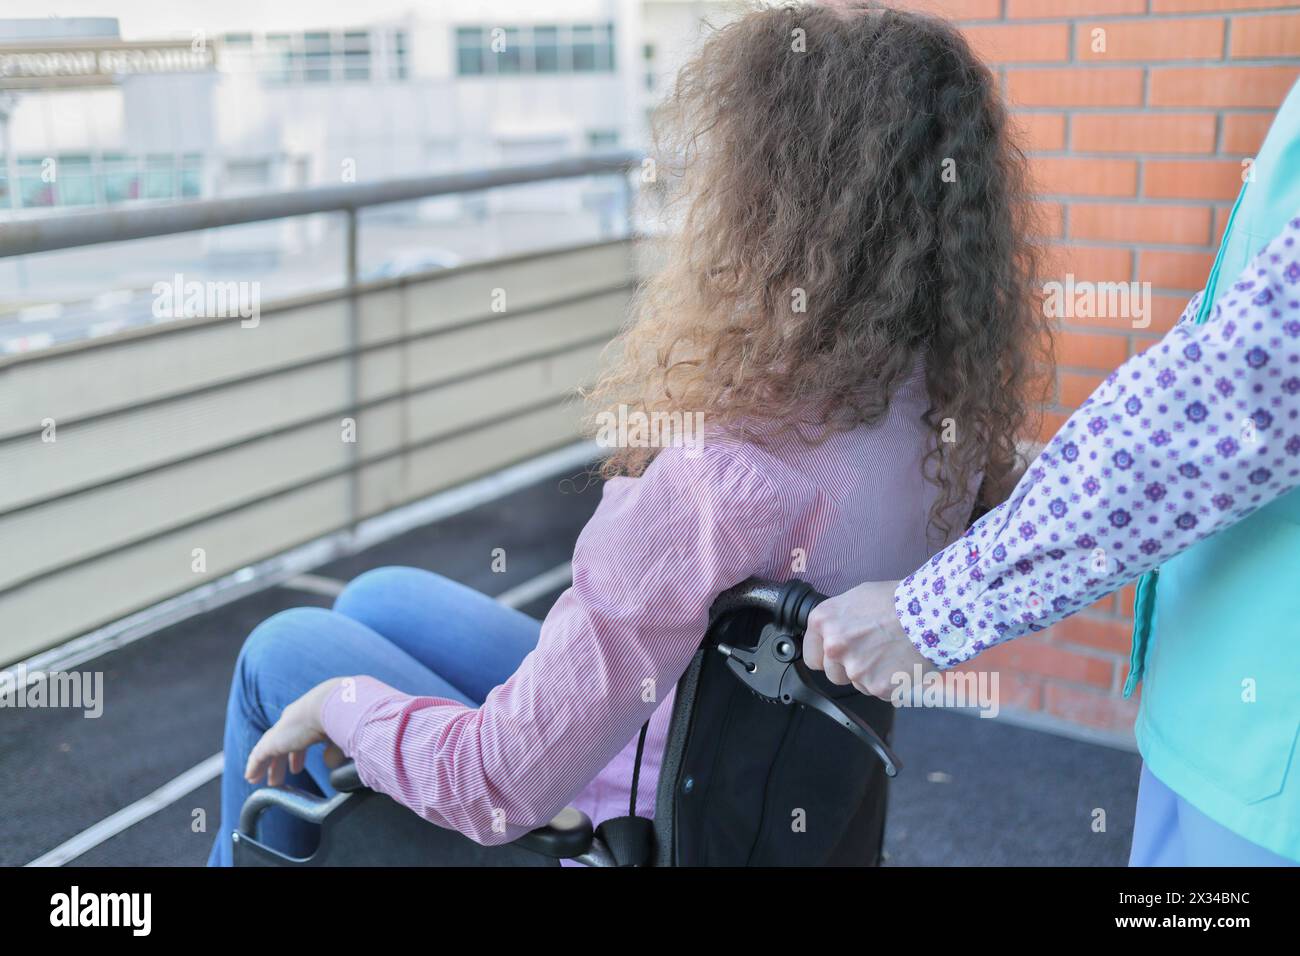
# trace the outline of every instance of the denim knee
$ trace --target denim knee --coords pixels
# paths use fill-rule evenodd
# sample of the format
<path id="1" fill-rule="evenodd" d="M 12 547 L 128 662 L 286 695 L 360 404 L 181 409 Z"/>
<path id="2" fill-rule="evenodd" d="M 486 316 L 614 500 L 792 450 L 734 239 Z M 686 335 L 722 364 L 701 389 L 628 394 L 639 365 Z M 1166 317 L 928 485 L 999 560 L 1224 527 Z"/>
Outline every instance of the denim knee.
<path id="1" fill-rule="evenodd" d="M 331 612 L 320 607 L 300 607 L 283 610 L 273 615 L 254 628 L 243 644 L 235 668 L 235 687 L 248 710 L 255 715 L 261 712 L 261 680 L 268 675 L 294 669 L 312 651 L 313 643 L 323 631 Z"/>
<path id="2" fill-rule="evenodd" d="M 333 606 L 335 611 L 363 623 L 377 616 L 375 612 L 390 602 L 395 594 L 412 585 L 428 588 L 430 582 L 447 581 L 439 575 L 422 569 L 403 566 L 385 566 L 366 571 L 351 580 L 336 599 Z"/>

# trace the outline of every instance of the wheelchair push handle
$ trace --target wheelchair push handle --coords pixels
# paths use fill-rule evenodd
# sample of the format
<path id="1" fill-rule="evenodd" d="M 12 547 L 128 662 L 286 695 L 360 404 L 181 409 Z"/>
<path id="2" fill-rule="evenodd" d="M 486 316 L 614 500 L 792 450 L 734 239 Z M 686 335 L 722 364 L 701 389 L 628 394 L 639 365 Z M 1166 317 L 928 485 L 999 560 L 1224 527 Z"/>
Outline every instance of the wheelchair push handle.
<path id="1" fill-rule="evenodd" d="M 770 613 L 779 627 L 788 628 L 801 634 L 806 629 L 808 618 L 812 610 L 828 598 L 797 578 L 784 583 L 755 578 L 751 578 L 719 595 L 713 604 L 711 614 L 713 618 L 739 610 L 760 610 Z"/>
<path id="2" fill-rule="evenodd" d="M 827 598 L 806 583 L 796 579 L 782 583 L 750 578 L 719 596 L 711 610 L 712 621 L 735 611 L 756 610 L 770 614 L 774 620 L 763 628 L 758 645 L 753 648 L 738 648 L 720 642 L 715 647 L 725 656 L 732 673 L 754 693 L 764 700 L 787 705 L 797 704 L 814 709 L 850 732 L 878 756 L 888 777 L 896 777 L 903 763 L 875 730 L 861 717 L 824 693 L 814 682 L 812 673 L 802 659 L 802 640 L 811 610 Z"/>

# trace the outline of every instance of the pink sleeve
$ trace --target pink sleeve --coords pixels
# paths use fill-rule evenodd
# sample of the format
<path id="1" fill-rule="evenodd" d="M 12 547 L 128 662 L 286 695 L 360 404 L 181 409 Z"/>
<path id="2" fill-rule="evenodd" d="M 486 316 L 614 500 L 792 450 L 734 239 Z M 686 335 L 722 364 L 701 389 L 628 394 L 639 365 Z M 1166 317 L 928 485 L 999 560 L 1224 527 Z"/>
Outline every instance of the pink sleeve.
<path id="1" fill-rule="evenodd" d="M 777 495 L 765 477 L 715 445 L 690 458 L 680 449 L 665 449 L 640 479 L 616 479 L 606 485 L 600 506 L 578 539 L 573 559 L 574 579 L 543 623 L 539 643 L 514 674 L 476 709 L 444 699 L 408 696 L 366 676 L 335 690 L 321 709 L 327 735 L 355 759 L 361 780 L 435 823 L 458 830 L 485 846 L 507 842 L 546 822 L 562 809 L 628 744 L 684 671 L 704 634 L 709 606 L 716 594 L 768 566 L 775 544 L 772 532 L 779 515 Z"/>

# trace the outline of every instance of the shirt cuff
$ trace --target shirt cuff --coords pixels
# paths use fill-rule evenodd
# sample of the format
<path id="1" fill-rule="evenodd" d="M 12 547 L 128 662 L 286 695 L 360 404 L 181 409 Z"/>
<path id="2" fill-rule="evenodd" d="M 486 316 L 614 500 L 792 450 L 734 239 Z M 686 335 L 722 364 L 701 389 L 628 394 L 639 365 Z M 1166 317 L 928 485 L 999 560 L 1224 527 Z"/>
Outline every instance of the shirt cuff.
<path id="1" fill-rule="evenodd" d="M 950 599 L 945 599 L 929 590 L 929 577 L 918 579 L 916 574 L 901 581 L 893 594 L 896 615 L 905 634 L 916 650 L 939 669 L 949 668 L 972 658 L 991 645 L 976 637 L 965 612 Z M 954 590 L 967 602 L 978 603 L 972 582 Z"/>
<path id="2" fill-rule="evenodd" d="M 354 754 L 355 736 L 370 711 L 382 700 L 396 696 L 406 696 L 394 688 L 374 678 L 365 676 L 343 678 L 321 705 L 320 722 L 327 736 L 351 758 Z"/>
<path id="3" fill-rule="evenodd" d="M 945 667 L 945 661 L 934 653 L 934 635 L 932 630 L 927 629 L 918 615 L 916 606 L 908 580 L 899 582 L 894 595 L 894 604 L 896 615 L 907 638 L 920 653 L 938 667 Z"/>

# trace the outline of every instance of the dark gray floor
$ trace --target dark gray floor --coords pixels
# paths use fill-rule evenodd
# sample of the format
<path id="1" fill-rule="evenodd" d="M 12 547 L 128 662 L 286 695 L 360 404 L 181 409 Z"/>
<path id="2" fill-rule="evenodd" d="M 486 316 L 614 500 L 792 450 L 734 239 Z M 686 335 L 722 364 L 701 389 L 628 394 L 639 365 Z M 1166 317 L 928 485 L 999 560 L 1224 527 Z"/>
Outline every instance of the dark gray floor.
<path id="1" fill-rule="evenodd" d="M 105 672 L 104 716 L 88 721 L 78 713 L 54 709 L 4 710 L 0 727 L 0 865 L 24 864 L 157 788 L 219 750 L 230 671 L 244 637 L 260 620 L 286 607 L 328 603 L 326 598 L 279 586 L 178 624 L 96 660 L 92 666 Z M 908 765 L 892 789 L 887 845 L 890 865 L 1120 865 L 1126 861 L 1139 764 L 1135 755 L 963 715 L 931 710 L 899 712 L 896 748 Z M 580 478 L 546 482 L 317 569 L 324 576 L 345 580 L 366 569 L 394 563 L 425 567 L 495 595 L 567 561 L 576 536 L 599 500 L 599 487 Z M 205 860 L 217 822 L 217 783 L 211 782 L 79 858 L 75 865 L 199 865 Z M 492 549 L 506 549 L 507 573 L 491 572 Z M 1107 832 L 1092 832 L 1094 808 L 1107 810 Z M 556 595 L 552 593 L 524 609 L 543 617 Z"/>
<path id="2" fill-rule="evenodd" d="M 0 865 L 24 864 L 147 794 L 221 749 L 225 706 L 233 664 L 245 637 L 260 621 L 287 607 L 329 604 L 327 597 L 278 586 L 182 622 L 85 665 L 104 672 L 104 713 L 98 719 L 84 719 L 79 711 L 33 708 L 0 710 Z M 598 502 L 601 488 L 578 476 L 547 482 L 381 544 L 361 554 L 316 569 L 314 573 L 345 580 L 369 568 L 398 564 L 429 568 L 490 594 L 500 594 L 569 559 L 575 539 Z M 204 809 L 215 830 L 215 785 L 184 799 L 185 813 L 163 812 L 114 838 L 78 862 L 135 864 L 203 862 L 208 836 L 191 832 L 190 811 Z M 543 617 L 556 596 L 552 593 L 520 609 Z M 494 548 L 506 549 L 506 572 L 493 572 L 491 559 Z"/>
<path id="3" fill-rule="evenodd" d="M 886 840 L 889 865 L 1121 866 L 1127 863 L 1140 766 L 1137 754 L 954 712 L 930 709 L 898 712 L 894 747 L 907 766 L 892 783 Z M 1093 832 L 1095 810 L 1104 810 L 1105 832 Z"/>

